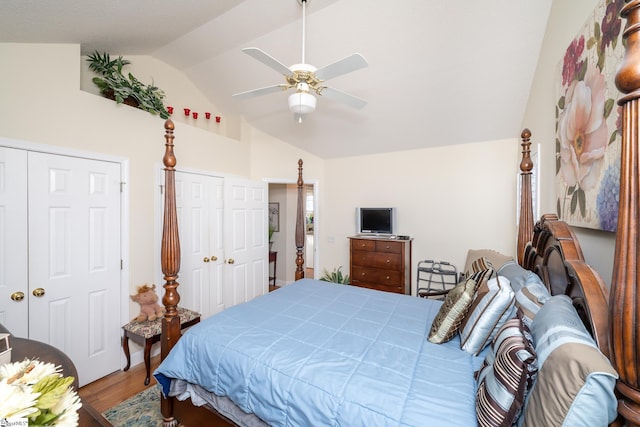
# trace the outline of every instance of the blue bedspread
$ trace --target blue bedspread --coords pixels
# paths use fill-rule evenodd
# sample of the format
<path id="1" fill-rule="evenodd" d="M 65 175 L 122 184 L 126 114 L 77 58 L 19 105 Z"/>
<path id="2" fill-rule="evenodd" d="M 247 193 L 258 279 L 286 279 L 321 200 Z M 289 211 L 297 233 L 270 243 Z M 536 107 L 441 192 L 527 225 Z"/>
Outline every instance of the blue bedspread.
<path id="1" fill-rule="evenodd" d="M 432 321 L 440 306 L 439 302 L 403 295 L 374 291 L 356 287 L 304 279 L 251 301 L 228 309 L 189 329 L 154 373 L 167 394 L 170 379 L 179 378 L 198 384 L 220 396 L 227 396 L 245 412 L 254 413 L 268 424 L 275 426 L 475 426 L 475 381 L 472 374 L 478 361 L 459 349 L 459 338 L 438 346 L 425 340 Z"/>

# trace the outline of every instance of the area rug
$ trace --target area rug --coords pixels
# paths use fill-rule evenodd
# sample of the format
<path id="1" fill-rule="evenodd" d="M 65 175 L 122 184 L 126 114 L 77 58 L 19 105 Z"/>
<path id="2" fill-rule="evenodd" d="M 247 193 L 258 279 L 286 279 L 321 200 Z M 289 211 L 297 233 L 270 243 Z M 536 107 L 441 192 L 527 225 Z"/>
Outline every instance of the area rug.
<path id="1" fill-rule="evenodd" d="M 110 409 L 103 413 L 104 417 L 115 427 L 157 427 L 162 425 L 162 418 L 160 410 L 160 390 L 158 386 L 150 387 Z"/>

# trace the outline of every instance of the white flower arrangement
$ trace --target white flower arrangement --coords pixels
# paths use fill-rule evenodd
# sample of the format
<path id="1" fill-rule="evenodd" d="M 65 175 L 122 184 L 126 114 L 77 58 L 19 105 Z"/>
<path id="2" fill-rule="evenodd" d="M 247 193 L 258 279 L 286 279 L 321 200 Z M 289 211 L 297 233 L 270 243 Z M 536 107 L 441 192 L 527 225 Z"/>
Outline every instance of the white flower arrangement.
<path id="1" fill-rule="evenodd" d="M 81 406 L 80 398 L 72 386 L 74 377 L 63 377 L 59 366 L 35 360 L 24 359 L 24 361 L 0 365 L 0 425 L 34 426 L 78 427 L 78 411 Z"/>

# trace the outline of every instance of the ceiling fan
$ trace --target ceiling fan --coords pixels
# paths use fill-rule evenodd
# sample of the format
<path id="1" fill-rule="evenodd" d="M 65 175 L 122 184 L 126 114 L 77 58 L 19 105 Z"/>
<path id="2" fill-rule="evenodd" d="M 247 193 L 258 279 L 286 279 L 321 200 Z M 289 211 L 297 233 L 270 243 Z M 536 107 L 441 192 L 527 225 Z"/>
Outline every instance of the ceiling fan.
<path id="1" fill-rule="evenodd" d="M 267 94 L 290 89 L 295 89 L 295 93 L 290 94 L 288 101 L 290 110 L 294 113 L 297 120 L 301 123 L 303 115 L 313 112 L 316 106 L 316 98 L 314 94 L 332 99 L 357 109 L 361 109 L 366 105 L 367 101 L 330 87 L 323 85 L 325 81 L 368 66 L 367 62 L 362 55 L 356 53 L 319 69 L 305 62 L 306 6 L 310 0 L 296 0 L 302 7 L 302 62 L 288 67 L 259 48 L 252 47 L 242 49 L 243 52 L 282 74 L 285 78 L 286 83 L 269 86 L 234 94 L 232 96 L 238 99 L 246 99 Z"/>

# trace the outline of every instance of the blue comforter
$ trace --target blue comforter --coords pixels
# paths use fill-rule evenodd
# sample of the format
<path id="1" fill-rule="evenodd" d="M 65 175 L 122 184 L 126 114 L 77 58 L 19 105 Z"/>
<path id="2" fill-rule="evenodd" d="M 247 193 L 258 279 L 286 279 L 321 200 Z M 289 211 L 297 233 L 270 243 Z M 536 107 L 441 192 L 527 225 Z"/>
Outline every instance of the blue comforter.
<path id="1" fill-rule="evenodd" d="M 441 345 L 430 344 L 426 339 L 432 321 L 440 306 L 439 302 L 408 296 L 304 279 L 251 301 L 228 309 L 198 324 L 186 332 L 154 374 L 168 395 L 170 380 L 179 378 L 200 385 L 219 396 L 227 396 L 245 412 L 255 414 L 270 426 L 475 426 L 475 381 L 472 373 L 479 362 L 459 349 L 459 338 Z"/>

